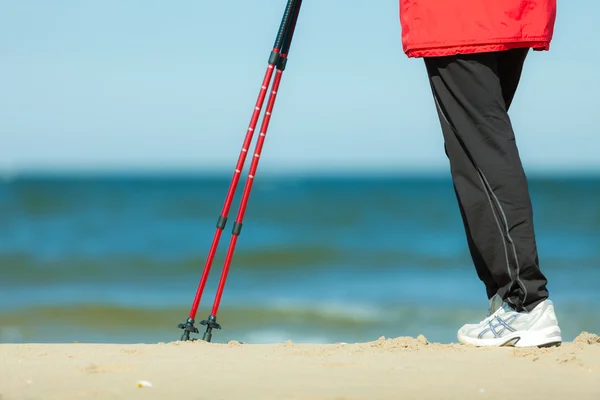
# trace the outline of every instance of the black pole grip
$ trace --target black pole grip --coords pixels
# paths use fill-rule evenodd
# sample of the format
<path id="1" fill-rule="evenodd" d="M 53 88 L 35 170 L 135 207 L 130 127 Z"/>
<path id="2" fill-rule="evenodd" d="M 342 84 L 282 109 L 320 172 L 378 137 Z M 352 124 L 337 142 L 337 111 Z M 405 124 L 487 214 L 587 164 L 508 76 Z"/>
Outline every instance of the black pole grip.
<path id="1" fill-rule="evenodd" d="M 287 29 L 294 9 L 297 2 L 297 0 L 288 0 L 280 25 L 276 40 L 275 39 L 274 48 L 277 49 L 281 49 L 285 38 Z"/>
<path id="2" fill-rule="evenodd" d="M 284 71 L 287 63 L 287 56 L 289 53 L 297 21 L 300 11 L 302 0 L 298 0 L 293 11 L 292 18 L 290 24 L 289 24 L 284 36 L 284 41 L 282 45 L 281 52 L 282 55 L 286 55 L 286 57 L 278 57 L 276 66 L 278 70 Z"/>
<path id="3" fill-rule="evenodd" d="M 285 33 L 284 40 L 281 49 L 281 53 L 287 55 L 290 49 L 296 25 L 302 4 L 302 0 L 298 0 L 294 8 L 290 23 Z"/>

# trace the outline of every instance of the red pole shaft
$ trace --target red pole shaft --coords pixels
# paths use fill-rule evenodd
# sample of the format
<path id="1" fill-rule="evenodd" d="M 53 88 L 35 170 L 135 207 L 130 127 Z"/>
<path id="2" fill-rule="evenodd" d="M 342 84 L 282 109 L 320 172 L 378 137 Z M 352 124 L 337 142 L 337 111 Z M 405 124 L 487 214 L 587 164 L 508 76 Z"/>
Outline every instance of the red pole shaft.
<path id="1" fill-rule="evenodd" d="M 269 64 L 262 84 L 251 120 L 238 160 L 223 208 L 221 214 L 210 250 L 207 258 L 202 276 L 190 311 L 189 318 L 194 319 L 196 315 L 208 278 L 225 224 L 235 193 L 246 158 L 260 114 L 273 73 L 275 66 L 274 64 Z M 277 53 L 279 49 L 272 50 Z"/>
<path id="2" fill-rule="evenodd" d="M 259 160 L 274 106 L 282 76 L 283 71 L 278 68 L 273 84 L 273 86 L 261 128 L 259 137 L 256 144 L 255 151 L 244 190 L 237 218 L 236 219 L 236 224 L 241 230 L 241 225 L 243 221 L 252 186 L 258 165 Z M 220 304 L 223 292 L 239 234 L 234 226 L 234 232 L 232 235 L 229 248 L 226 257 L 223 269 L 212 310 L 211 315 L 216 317 Z M 282 54 L 282 57 L 287 56 Z"/>

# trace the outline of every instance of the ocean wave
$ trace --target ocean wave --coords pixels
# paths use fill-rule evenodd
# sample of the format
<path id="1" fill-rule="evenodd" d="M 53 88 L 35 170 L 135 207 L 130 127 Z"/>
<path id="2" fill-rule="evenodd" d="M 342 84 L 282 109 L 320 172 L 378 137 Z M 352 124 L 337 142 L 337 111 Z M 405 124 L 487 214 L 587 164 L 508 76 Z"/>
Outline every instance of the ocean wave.
<path id="1" fill-rule="evenodd" d="M 483 304 L 477 305 L 439 304 L 427 305 L 405 302 L 401 303 L 377 304 L 355 302 L 275 300 L 267 303 L 250 306 L 228 306 L 220 308 L 218 319 L 224 330 L 214 332 L 218 341 L 239 340 L 256 343 L 272 343 L 290 339 L 317 343 L 337 341 L 358 341 L 375 338 L 382 335 L 389 337 L 404 335 L 413 336 L 422 333 L 436 341 L 454 341 L 456 331 L 463 323 L 479 321 L 486 316 Z M 0 342 L 64 341 L 145 342 L 176 340 L 182 333 L 176 326 L 187 319 L 189 311 L 187 307 L 126 307 L 97 303 L 75 305 L 27 307 L 0 312 Z M 600 332 L 600 315 L 597 309 L 582 310 L 582 304 L 577 302 L 557 301 L 557 312 L 566 340 L 582 331 Z M 196 325 L 202 333 L 204 327 L 198 322 L 207 317 L 209 311 L 202 307 L 196 315 Z"/>
<path id="2" fill-rule="evenodd" d="M 189 311 L 187 308 L 179 307 L 155 308 L 131 307 L 123 307 L 115 305 L 90 303 L 88 304 L 29 307 L 3 311 L 0 315 L 0 325 L 27 325 L 34 321 L 38 321 L 100 327 L 110 329 L 121 326 L 146 325 L 152 330 L 152 327 L 172 325 L 175 319 L 186 317 Z M 324 304 L 288 303 L 279 302 L 275 305 L 271 305 L 248 307 L 222 307 L 219 319 L 225 324 L 230 324 L 234 326 L 238 324 L 273 323 L 325 323 L 329 325 L 346 326 L 359 325 L 379 322 L 384 316 L 378 308 L 361 305 Z M 203 315 L 198 311 L 198 319 Z"/>

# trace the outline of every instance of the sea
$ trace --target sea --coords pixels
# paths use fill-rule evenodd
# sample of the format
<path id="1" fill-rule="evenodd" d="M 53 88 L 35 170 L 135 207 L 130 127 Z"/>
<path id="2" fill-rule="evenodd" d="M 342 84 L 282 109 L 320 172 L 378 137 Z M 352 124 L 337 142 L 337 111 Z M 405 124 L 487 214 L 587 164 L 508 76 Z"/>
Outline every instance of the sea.
<path id="1" fill-rule="evenodd" d="M 452 343 L 461 324 L 481 321 L 487 314 L 488 301 L 470 259 L 450 176 L 266 176 L 255 179 L 216 319 L 222 329 L 213 331 L 212 342 L 225 343 L 234 340 L 246 343 L 354 343 L 392 337 L 424 335 L 430 342 Z M 0 182 L 0 342 L 5 343 L 151 343 L 179 341 L 182 331 L 177 325 L 187 321 L 232 176 L 228 175 L 188 174 L 174 175 L 124 174 L 90 175 L 21 175 Z M 600 176 L 542 176 L 529 179 L 541 266 L 549 281 L 549 289 L 565 339 L 570 341 L 583 331 L 600 334 Z M 198 323 L 210 315 L 244 184 L 241 179 L 196 316 L 200 339 L 205 328 Z"/>

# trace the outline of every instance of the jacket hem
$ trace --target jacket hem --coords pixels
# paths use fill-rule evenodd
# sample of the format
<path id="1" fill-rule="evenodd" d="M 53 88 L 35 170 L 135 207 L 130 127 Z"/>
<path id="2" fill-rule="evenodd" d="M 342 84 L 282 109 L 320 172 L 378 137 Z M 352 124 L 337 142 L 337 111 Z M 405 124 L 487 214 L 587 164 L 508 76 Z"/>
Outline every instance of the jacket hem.
<path id="1" fill-rule="evenodd" d="M 471 44 L 467 45 L 433 46 L 417 47 L 413 46 L 405 49 L 405 54 L 410 58 L 434 57 L 449 56 L 461 54 L 470 54 L 487 52 L 504 51 L 517 48 L 531 48 L 538 51 L 547 51 L 550 47 L 550 41 L 546 40 L 534 41 L 520 41 L 490 44 Z"/>

